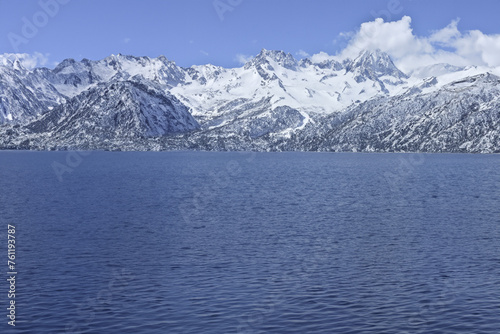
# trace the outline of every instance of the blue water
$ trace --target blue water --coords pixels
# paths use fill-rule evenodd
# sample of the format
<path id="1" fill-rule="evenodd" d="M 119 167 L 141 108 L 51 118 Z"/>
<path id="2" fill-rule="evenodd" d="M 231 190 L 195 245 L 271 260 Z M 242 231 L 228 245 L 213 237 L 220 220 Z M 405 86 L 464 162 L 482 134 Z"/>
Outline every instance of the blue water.
<path id="1" fill-rule="evenodd" d="M 17 241 L 16 331 L 7 326 L 7 283 L 0 284 L 2 333 L 396 333 L 500 333 L 500 155 L 319 154 L 315 153 L 128 153 L 96 152 L 83 156 L 65 152 L 0 152 L 0 239 L 4 242 L 0 271 L 6 276 L 6 246 L 7 224 L 15 224 Z"/>

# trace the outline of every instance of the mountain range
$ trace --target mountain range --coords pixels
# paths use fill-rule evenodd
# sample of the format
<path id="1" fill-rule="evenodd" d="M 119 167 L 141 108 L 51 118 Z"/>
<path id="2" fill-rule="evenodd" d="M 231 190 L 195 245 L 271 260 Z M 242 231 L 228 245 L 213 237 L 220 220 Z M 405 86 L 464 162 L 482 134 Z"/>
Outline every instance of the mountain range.
<path id="1" fill-rule="evenodd" d="M 326 55 L 298 60 L 283 51 L 262 50 L 259 54 L 241 67 L 229 69 L 209 64 L 184 68 L 162 56 L 156 58 L 114 55 L 98 61 L 66 59 L 53 69 L 45 68 L 25 69 L 18 60 L 5 60 L 0 65 L 0 149 L 70 150 L 216 150 L 402 152 L 451 152 L 500 153 L 500 79 L 494 70 L 475 66 L 461 67 L 438 63 L 406 74 L 400 71 L 388 55 L 380 51 L 363 51 L 353 60 Z"/>

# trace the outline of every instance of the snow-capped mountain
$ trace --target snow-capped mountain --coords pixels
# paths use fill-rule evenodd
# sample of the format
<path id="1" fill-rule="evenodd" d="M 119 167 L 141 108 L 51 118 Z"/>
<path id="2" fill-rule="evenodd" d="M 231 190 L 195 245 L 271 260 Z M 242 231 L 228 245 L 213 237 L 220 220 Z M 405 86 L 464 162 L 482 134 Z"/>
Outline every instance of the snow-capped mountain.
<path id="1" fill-rule="evenodd" d="M 354 61 L 350 62 L 346 68 L 346 71 L 354 73 L 354 79 L 358 82 L 362 82 L 369 79 L 375 82 L 383 81 L 388 84 L 397 85 L 405 82 L 403 80 L 409 78 L 394 65 L 391 59 L 386 53 L 377 50 L 375 51 L 363 51 Z"/>
<path id="2" fill-rule="evenodd" d="M 149 85 L 136 81 L 122 81 L 114 80 L 107 83 L 101 83 L 83 92 L 64 103 L 43 114 L 38 118 L 22 127 L 14 127 L 7 133 L 11 140 L 22 139 L 38 138 L 49 145 L 53 141 L 64 143 L 72 143 L 87 146 L 93 143 L 104 143 L 145 138 L 152 138 L 181 133 L 186 133 L 198 129 L 199 125 L 186 108 L 180 101 L 169 93 L 153 85 Z"/>
<path id="3" fill-rule="evenodd" d="M 461 68 L 445 64 L 436 64 L 407 75 L 399 70 L 388 55 L 380 51 L 363 51 L 355 59 L 341 59 L 331 56 L 323 57 L 320 61 L 309 59 L 296 60 L 293 56 L 282 51 L 263 51 L 241 67 L 229 69 L 212 65 L 193 66 L 185 69 L 162 56 L 157 58 L 113 55 L 99 61 L 66 59 L 53 69 L 39 68 L 29 71 L 18 62 L 0 64 L 0 125 L 0 147 L 50 149 L 54 148 L 159 149 L 191 148 L 213 150 L 335 150 L 388 151 L 450 151 L 499 152 L 497 98 L 500 94 L 496 76 L 487 73 L 489 69 L 474 67 Z"/>
<path id="4" fill-rule="evenodd" d="M 329 126 L 310 130 L 306 140 L 302 140 L 300 144 L 303 150 L 328 150 L 341 151 L 345 150 L 368 151 L 439 152 L 500 152 L 500 77 L 490 74 L 481 74 L 447 84 L 440 90 L 426 94 L 412 95 L 405 94 L 397 96 L 374 99 L 352 108 L 338 116 L 331 116 L 324 120 Z"/>
<path id="5" fill-rule="evenodd" d="M 32 119 L 43 111 L 54 107 L 64 101 L 64 96 L 58 92 L 54 86 L 42 76 L 38 76 L 34 75 L 23 67 L 19 61 L 14 61 L 0 67 L 0 124 L 7 123 L 21 123 Z"/>

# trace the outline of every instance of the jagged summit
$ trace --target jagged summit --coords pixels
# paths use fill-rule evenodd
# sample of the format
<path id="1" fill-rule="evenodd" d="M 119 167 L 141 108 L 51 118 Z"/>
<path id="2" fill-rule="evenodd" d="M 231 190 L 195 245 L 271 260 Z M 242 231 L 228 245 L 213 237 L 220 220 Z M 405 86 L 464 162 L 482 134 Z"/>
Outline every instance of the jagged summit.
<path id="1" fill-rule="evenodd" d="M 84 62 L 77 62 L 75 59 L 71 58 L 67 58 L 62 61 L 55 67 L 53 71 L 54 73 L 58 73 L 63 71 L 68 68 L 72 68 L 75 69 L 78 67 L 86 67 L 88 63 Z"/>
<path id="2" fill-rule="evenodd" d="M 315 63 L 315 65 L 322 69 L 331 69 L 337 71 L 341 70 L 345 67 L 338 61 L 333 59 L 329 59 L 318 63 Z"/>
<path id="3" fill-rule="evenodd" d="M 366 50 L 361 52 L 357 58 L 356 58 L 346 67 L 346 71 L 354 73 L 356 79 L 363 82 L 367 78 L 374 80 L 384 76 L 390 76 L 401 80 L 409 77 L 397 68 L 388 54 L 378 50 L 372 51 Z"/>
<path id="4" fill-rule="evenodd" d="M 281 66 L 288 69 L 295 69 L 298 65 L 297 60 L 289 53 L 285 53 L 284 51 L 270 50 L 262 49 L 260 53 L 254 58 L 248 62 L 244 67 L 247 68 L 253 65 L 253 66 L 265 64 L 268 64 L 270 59 Z"/>

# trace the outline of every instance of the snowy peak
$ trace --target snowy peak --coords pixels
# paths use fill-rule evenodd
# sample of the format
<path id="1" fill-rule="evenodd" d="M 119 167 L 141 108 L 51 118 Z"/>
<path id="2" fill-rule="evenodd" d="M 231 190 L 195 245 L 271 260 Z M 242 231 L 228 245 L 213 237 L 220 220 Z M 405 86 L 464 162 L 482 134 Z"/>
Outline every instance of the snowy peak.
<path id="1" fill-rule="evenodd" d="M 315 65 L 321 69 L 329 69 L 334 71 L 338 71 L 343 69 L 344 67 L 340 62 L 333 59 L 328 59 L 330 60 L 325 60 L 321 62 L 318 63 L 314 63 L 314 66 Z"/>
<path id="2" fill-rule="evenodd" d="M 14 62 L 11 62 L 12 67 L 0 67 L 0 124 L 7 123 L 23 123 L 40 114 L 47 109 L 55 106 L 63 100 L 62 95 L 51 85 L 49 81 L 41 77 L 34 75 L 24 68 L 20 70 L 15 68 Z M 38 68 L 36 71 L 42 70 Z"/>
<path id="3" fill-rule="evenodd" d="M 282 51 L 270 50 L 262 49 L 262 51 L 253 59 L 248 62 L 245 66 L 246 69 L 250 68 L 251 66 L 268 65 L 273 62 L 283 67 L 291 70 L 295 70 L 297 68 L 298 64 L 297 60 L 289 53 L 286 53 Z"/>
<path id="4" fill-rule="evenodd" d="M 140 57 L 119 54 L 117 55 L 112 55 L 100 61 L 94 62 L 93 61 L 92 66 L 102 72 L 107 73 L 108 77 L 118 76 L 124 78 L 131 78 L 137 76 L 141 76 L 152 81 L 172 87 L 180 83 L 183 83 L 186 77 L 186 73 L 172 61 L 170 61 L 164 56 L 160 56 L 157 58 L 151 58 L 146 56 Z"/>
<path id="5" fill-rule="evenodd" d="M 489 72 L 485 73 L 484 73 L 469 77 L 452 83 L 451 85 L 456 85 L 462 83 L 488 84 L 492 84 L 497 85 L 500 81 L 500 77 Z"/>
<path id="6" fill-rule="evenodd" d="M 79 93 L 87 88 L 91 85 L 99 82 L 104 79 L 94 68 L 94 62 L 86 60 L 78 62 L 73 59 L 65 59 L 51 71 L 49 70 L 45 71 L 46 78 L 65 96 L 71 97 Z M 35 70 L 34 75 L 41 73 L 40 71 Z"/>
<path id="7" fill-rule="evenodd" d="M 7 57 L 0 56 L 0 66 L 8 67 L 12 67 L 12 61 Z"/>
<path id="8" fill-rule="evenodd" d="M 414 95 L 422 93 L 425 89 L 435 87 L 438 83 L 438 81 L 436 77 L 431 77 L 423 79 L 419 84 L 418 84 L 408 89 L 404 94 L 405 95 Z"/>
<path id="9" fill-rule="evenodd" d="M 65 59 L 61 62 L 55 67 L 53 72 L 56 73 L 58 73 L 66 71 L 73 71 L 77 68 L 80 63 L 78 63 L 72 58 L 67 58 L 69 59 Z"/>
<path id="10" fill-rule="evenodd" d="M 120 79 L 125 80 L 141 77 L 169 87 L 173 87 L 185 81 L 186 75 L 185 71 L 179 67 L 174 62 L 167 60 L 163 55 L 157 58 L 141 57 L 119 54 L 110 56 L 98 61 L 92 61 L 84 58 L 80 63 L 72 59 L 66 59 L 53 70 L 49 74 L 51 82 L 65 95 L 71 97 L 76 95 L 91 87 L 93 85 L 102 82 L 107 82 L 113 79 Z"/>
<path id="11" fill-rule="evenodd" d="M 198 124 L 192 117 L 187 108 L 173 96 L 156 87 L 139 82 L 131 81 L 118 81 L 101 85 L 75 98 L 89 107 L 87 117 L 94 113 L 107 117 L 112 116 L 114 122 L 113 129 L 123 129 L 123 135 L 137 134 L 148 137 L 154 137 L 177 133 L 192 131 L 198 128 Z"/>
<path id="12" fill-rule="evenodd" d="M 195 66 L 185 69 L 186 72 L 193 81 L 196 81 L 202 85 L 206 85 L 208 83 L 212 83 L 218 79 L 224 72 L 225 74 L 225 69 L 221 67 L 209 64 L 207 65 Z"/>
<path id="13" fill-rule="evenodd" d="M 469 91 L 476 88 L 481 89 L 486 89 L 500 85 L 500 77 L 497 76 L 488 72 L 481 74 L 464 78 L 453 82 L 442 87 L 444 90 L 454 92 L 460 92 Z"/>
<path id="14" fill-rule="evenodd" d="M 435 64 L 423 67 L 416 70 L 411 73 L 411 76 L 418 78 L 424 78 L 441 76 L 442 75 L 461 71 L 465 70 L 465 67 L 459 67 L 444 63 Z"/>
<path id="15" fill-rule="evenodd" d="M 392 77 L 400 81 L 409 78 L 395 66 L 389 55 L 379 50 L 374 51 L 362 51 L 359 56 L 347 65 L 346 71 L 353 73 L 357 82 L 361 82 L 366 81 L 367 78 L 375 81 L 383 77 Z"/>
<path id="16" fill-rule="evenodd" d="M 9 55 L 5 56 L 1 54 L 0 55 L 0 67 L 3 67 L 17 71 L 23 75 L 27 73 L 28 69 L 23 65 L 21 60 L 15 55 Z"/>
<path id="17" fill-rule="evenodd" d="M 173 96 L 153 86 L 147 86 L 143 83 L 131 81 L 116 81 L 108 83 L 100 84 L 82 93 L 63 104 L 47 112 L 38 120 L 29 124 L 27 128 L 35 133 L 56 132 L 63 138 L 86 138 L 90 141 L 97 139 L 159 137 L 171 134 L 188 132 L 199 128 L 198 124 L 191 115 L 186 107 Z"/>
<path id="18" fill-rule="evenodd" d="M 26 69 L 22 64 L 19 59 L 15 59 L 12 66 L 14 69 L 15 70 L 20 72 L 24 74 L 25 74 L 27 70 Z"/>

